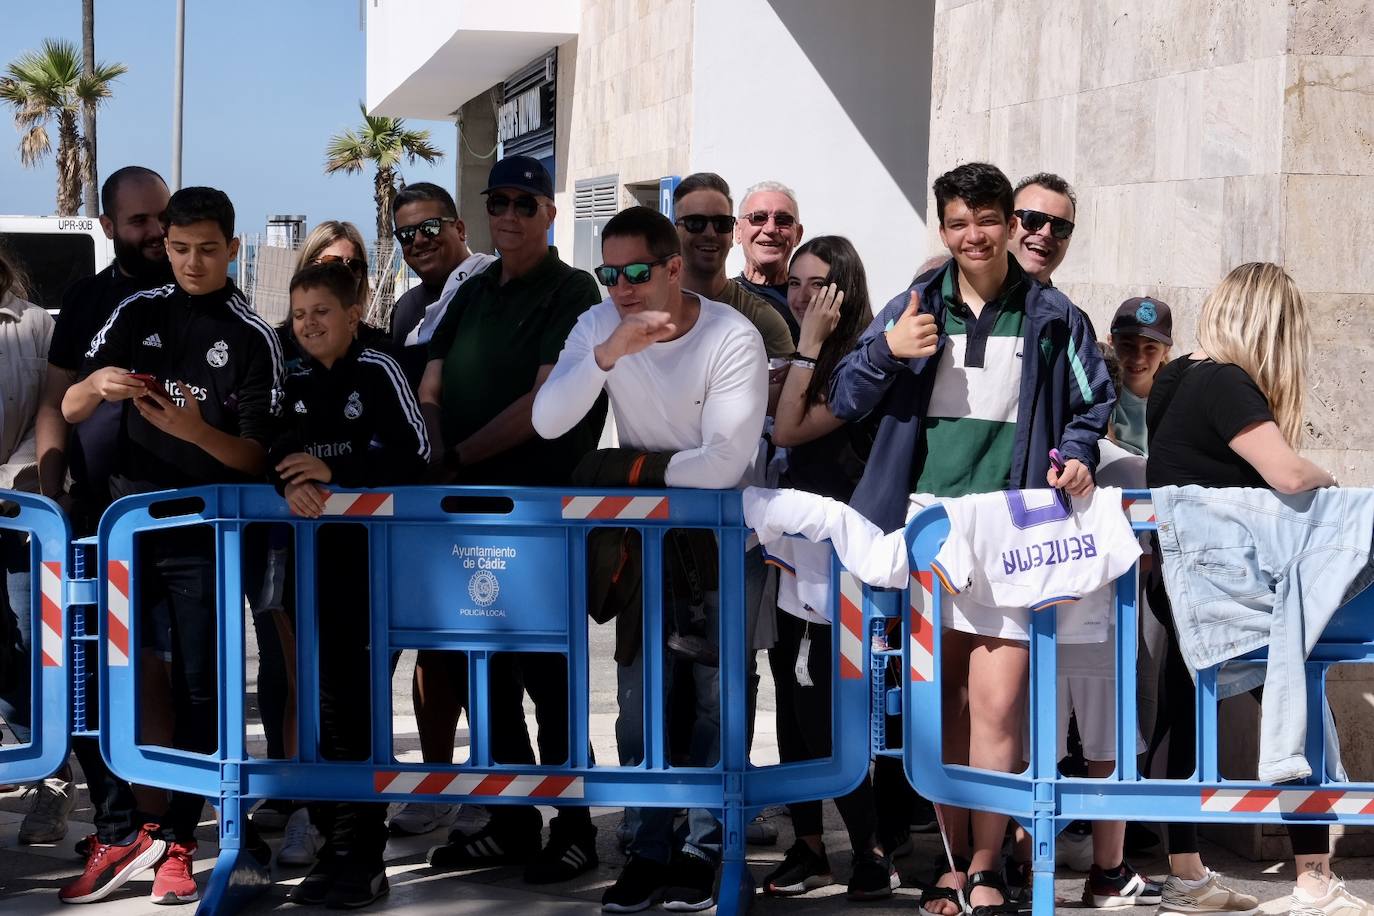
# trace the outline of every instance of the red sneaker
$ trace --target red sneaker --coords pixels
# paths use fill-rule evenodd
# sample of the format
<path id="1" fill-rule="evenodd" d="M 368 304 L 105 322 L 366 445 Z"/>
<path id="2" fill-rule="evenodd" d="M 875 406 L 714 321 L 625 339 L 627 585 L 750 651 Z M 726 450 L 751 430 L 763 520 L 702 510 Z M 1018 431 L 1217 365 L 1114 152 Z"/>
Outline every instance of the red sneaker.
<path id="1" fill-rule="evenodd" d="M 160 904 L 176 904 L 192 902 L 198 899 L 199 893 L 192 871 L 192 859 L 197 847 L 197 843 L 184 844 L 173 842 L 168 846 L 165 857 L 157 869 L 151 895 L 152 902 Z"/>
<path id="2" fill-rule="evenodd" d="M 102 900 L 134 876 L 159 861 L 167 850 L 167 843 L 152 833 L 156 826 L 149 824 L 139 829 L 130 843 L 123 845 L 109 845 L 101 843 L 94 836 L 90 837 L 89 852 L 83 874 L 74 881 L 59 890 L 59 899 L 64 903 L 88 903 Z"/>

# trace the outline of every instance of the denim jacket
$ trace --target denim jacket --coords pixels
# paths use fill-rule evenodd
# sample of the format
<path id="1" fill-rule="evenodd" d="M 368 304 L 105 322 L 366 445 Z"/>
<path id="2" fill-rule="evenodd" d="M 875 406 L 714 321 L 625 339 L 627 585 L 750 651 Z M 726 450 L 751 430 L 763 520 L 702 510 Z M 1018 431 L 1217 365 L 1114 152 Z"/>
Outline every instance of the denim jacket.
<path id="1" fill-rule="evenodd" d="M 1171 601 L 1183 659 L 1194 672 L 1268 646 L 1268 660 L 1264 680 L 1258 777 L 1265 782 L 1282 782 L 1309 777 L 1312 769 L 1303 755 L 1308 721 L 1304 664 L 1336 610 L 1370 583 L 1371 540 L 1374 535 L 1374 490 L 1327 488 L 1289 496 L 1259 488 L 1162 487 L 1152 490 L 1166 587 Z"/>

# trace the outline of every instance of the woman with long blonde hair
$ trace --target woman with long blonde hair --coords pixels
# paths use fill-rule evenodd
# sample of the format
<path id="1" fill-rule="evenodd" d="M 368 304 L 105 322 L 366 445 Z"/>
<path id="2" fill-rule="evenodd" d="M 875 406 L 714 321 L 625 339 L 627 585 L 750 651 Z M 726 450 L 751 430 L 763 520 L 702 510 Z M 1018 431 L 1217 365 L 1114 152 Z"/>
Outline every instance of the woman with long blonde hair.
<path id="1" fill-rule="evenodd" d="M 356 225 L 347 221 L 327 220 L 318 224 L 307 236 L 298 253 L 294 271 L 299 272 L 302 268 L 311 264 L 340 261 L 359 281 L 359 300 L 363 305 L 365 313 L 371 302 L 371 295 L 366 243 Z"/>
<path id="2" fill-rule="evenodd" d="M 1181 486 L 1268 488 L 1287 495 L 1337 485 L 1333 476 L 1296 452 L 1302 433 L 1310 339 L 1305 303 L 1289 275 L 1271 263 L 1247 263 L 1232 270 L 1206 299 L 1199 318 L 1197 351 L 1162 368 L 1154 382 L 1146 412 L 1150 437 L 1146 479 L 1150 487 Z M 1229 889 L 1201 861 L 1194 824 L 1168 825 L 1170 876 L 1165 885 L 1159 913 L 1258 913 L 1258 898 Z M 1150 604 L 1169 634 L 1156 740 L 1166 727 L 1170 736 L 1166 776 L 1187 779 L 1196 768 L 1194 686 L 1179 650 L 1167 591 L 1152 581 Z M 1371 914 L 1374 908 L 1354 897 L 1331 871 L 1328 832 L 1325 824 L 1289 824 L 1288 829 L 1297 869 L 1292 912 Z"/>

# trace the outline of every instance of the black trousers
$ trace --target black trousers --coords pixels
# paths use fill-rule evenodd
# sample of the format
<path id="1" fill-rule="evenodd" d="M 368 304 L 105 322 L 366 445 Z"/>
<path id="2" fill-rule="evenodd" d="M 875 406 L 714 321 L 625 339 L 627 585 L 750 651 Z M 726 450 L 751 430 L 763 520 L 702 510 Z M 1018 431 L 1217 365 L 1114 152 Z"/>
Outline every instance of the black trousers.
<path id="1" fill-rule="evenodd" d="M 321 756 L 328 760 L 358 761 L 371 759 L 372 706 L 370 668 L 370 616 L 366 529 L 359 525 L 339 524 L 320 527 L 317 542 L 318 570 L 314 570 L 317 600 L 317 647 L 319 663 L 319 724 Z M 325 835 L 329 851 L 338 856 L 352 856 L 377 867 L 381 864 L 387 837 L 385 803 L 349 801 L 313 806 L 314 819 Z"/>
<path id="2" fill-rule="evenodd" d="M 777 641 L 769 651 L 769 661 L 775 685 L 777 734 L 780 762 L 785 763 L 830 756 L 831 752 L 832 627 L 807 623 L 788 613 L 778 613 Z M 876 844 L 877 818 L 873 786 L 866 774 L 864 779 L 853 791 L 834 800 L 850 836 L 853 851 L 867 851 Z M 822 802 L 818 800 L 788 804 L 797 837 L 823 835 Z M 813 686 L 798 685 L 794 668 L 802 639 L 808 632 L 810 637 L 808 672 Z M 905 812 L 908 816 L 912 806 L 907 805 Z"/>

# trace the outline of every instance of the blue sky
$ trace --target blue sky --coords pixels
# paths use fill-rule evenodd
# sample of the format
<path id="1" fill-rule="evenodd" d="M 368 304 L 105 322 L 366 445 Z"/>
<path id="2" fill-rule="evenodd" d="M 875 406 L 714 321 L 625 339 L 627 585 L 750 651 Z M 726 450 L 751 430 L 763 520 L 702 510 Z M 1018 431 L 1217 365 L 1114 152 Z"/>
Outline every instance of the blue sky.
<path id="1" fill-rule="evenodd" d="M 358 0 L 187 0 L 182 184 L 207 184 L 226 190 L 235 204 L 239 232 L 262 232 L 268 213 L 306 214 L 310 226 L 329 218 L 353 220 L 369 239 L 376 232 L 371 170 L 352 176 L 326 176 L 321 169 L 328 137 L 359 122 L 365 83 L 365 39 Z M 142 164 L 171 177 L 171 99 L 175 5 L 173 0 L 95 0 L 97 60 L 122 62 L 130 68 L 98 115 L 98 164 L 101 178 L 125 164 Z M 45 0 L 35 3 L 6 1 L 0 31 L 0 68 L 49 37 L 64 37 L 80 44 L 81 0 Z M 51 214 L 55 208 L 56 176 L 51 154 L 39 168 L 22 167 L 10 108 L 0 109 L 0 214 Z M 431 180 L 453 191 L 455 132 L 452 123 L 413 121 L 410 126 L 430 129 L 432 142 L 446 153 L 437 165 L 403 166 L 406 181 Z"/>

